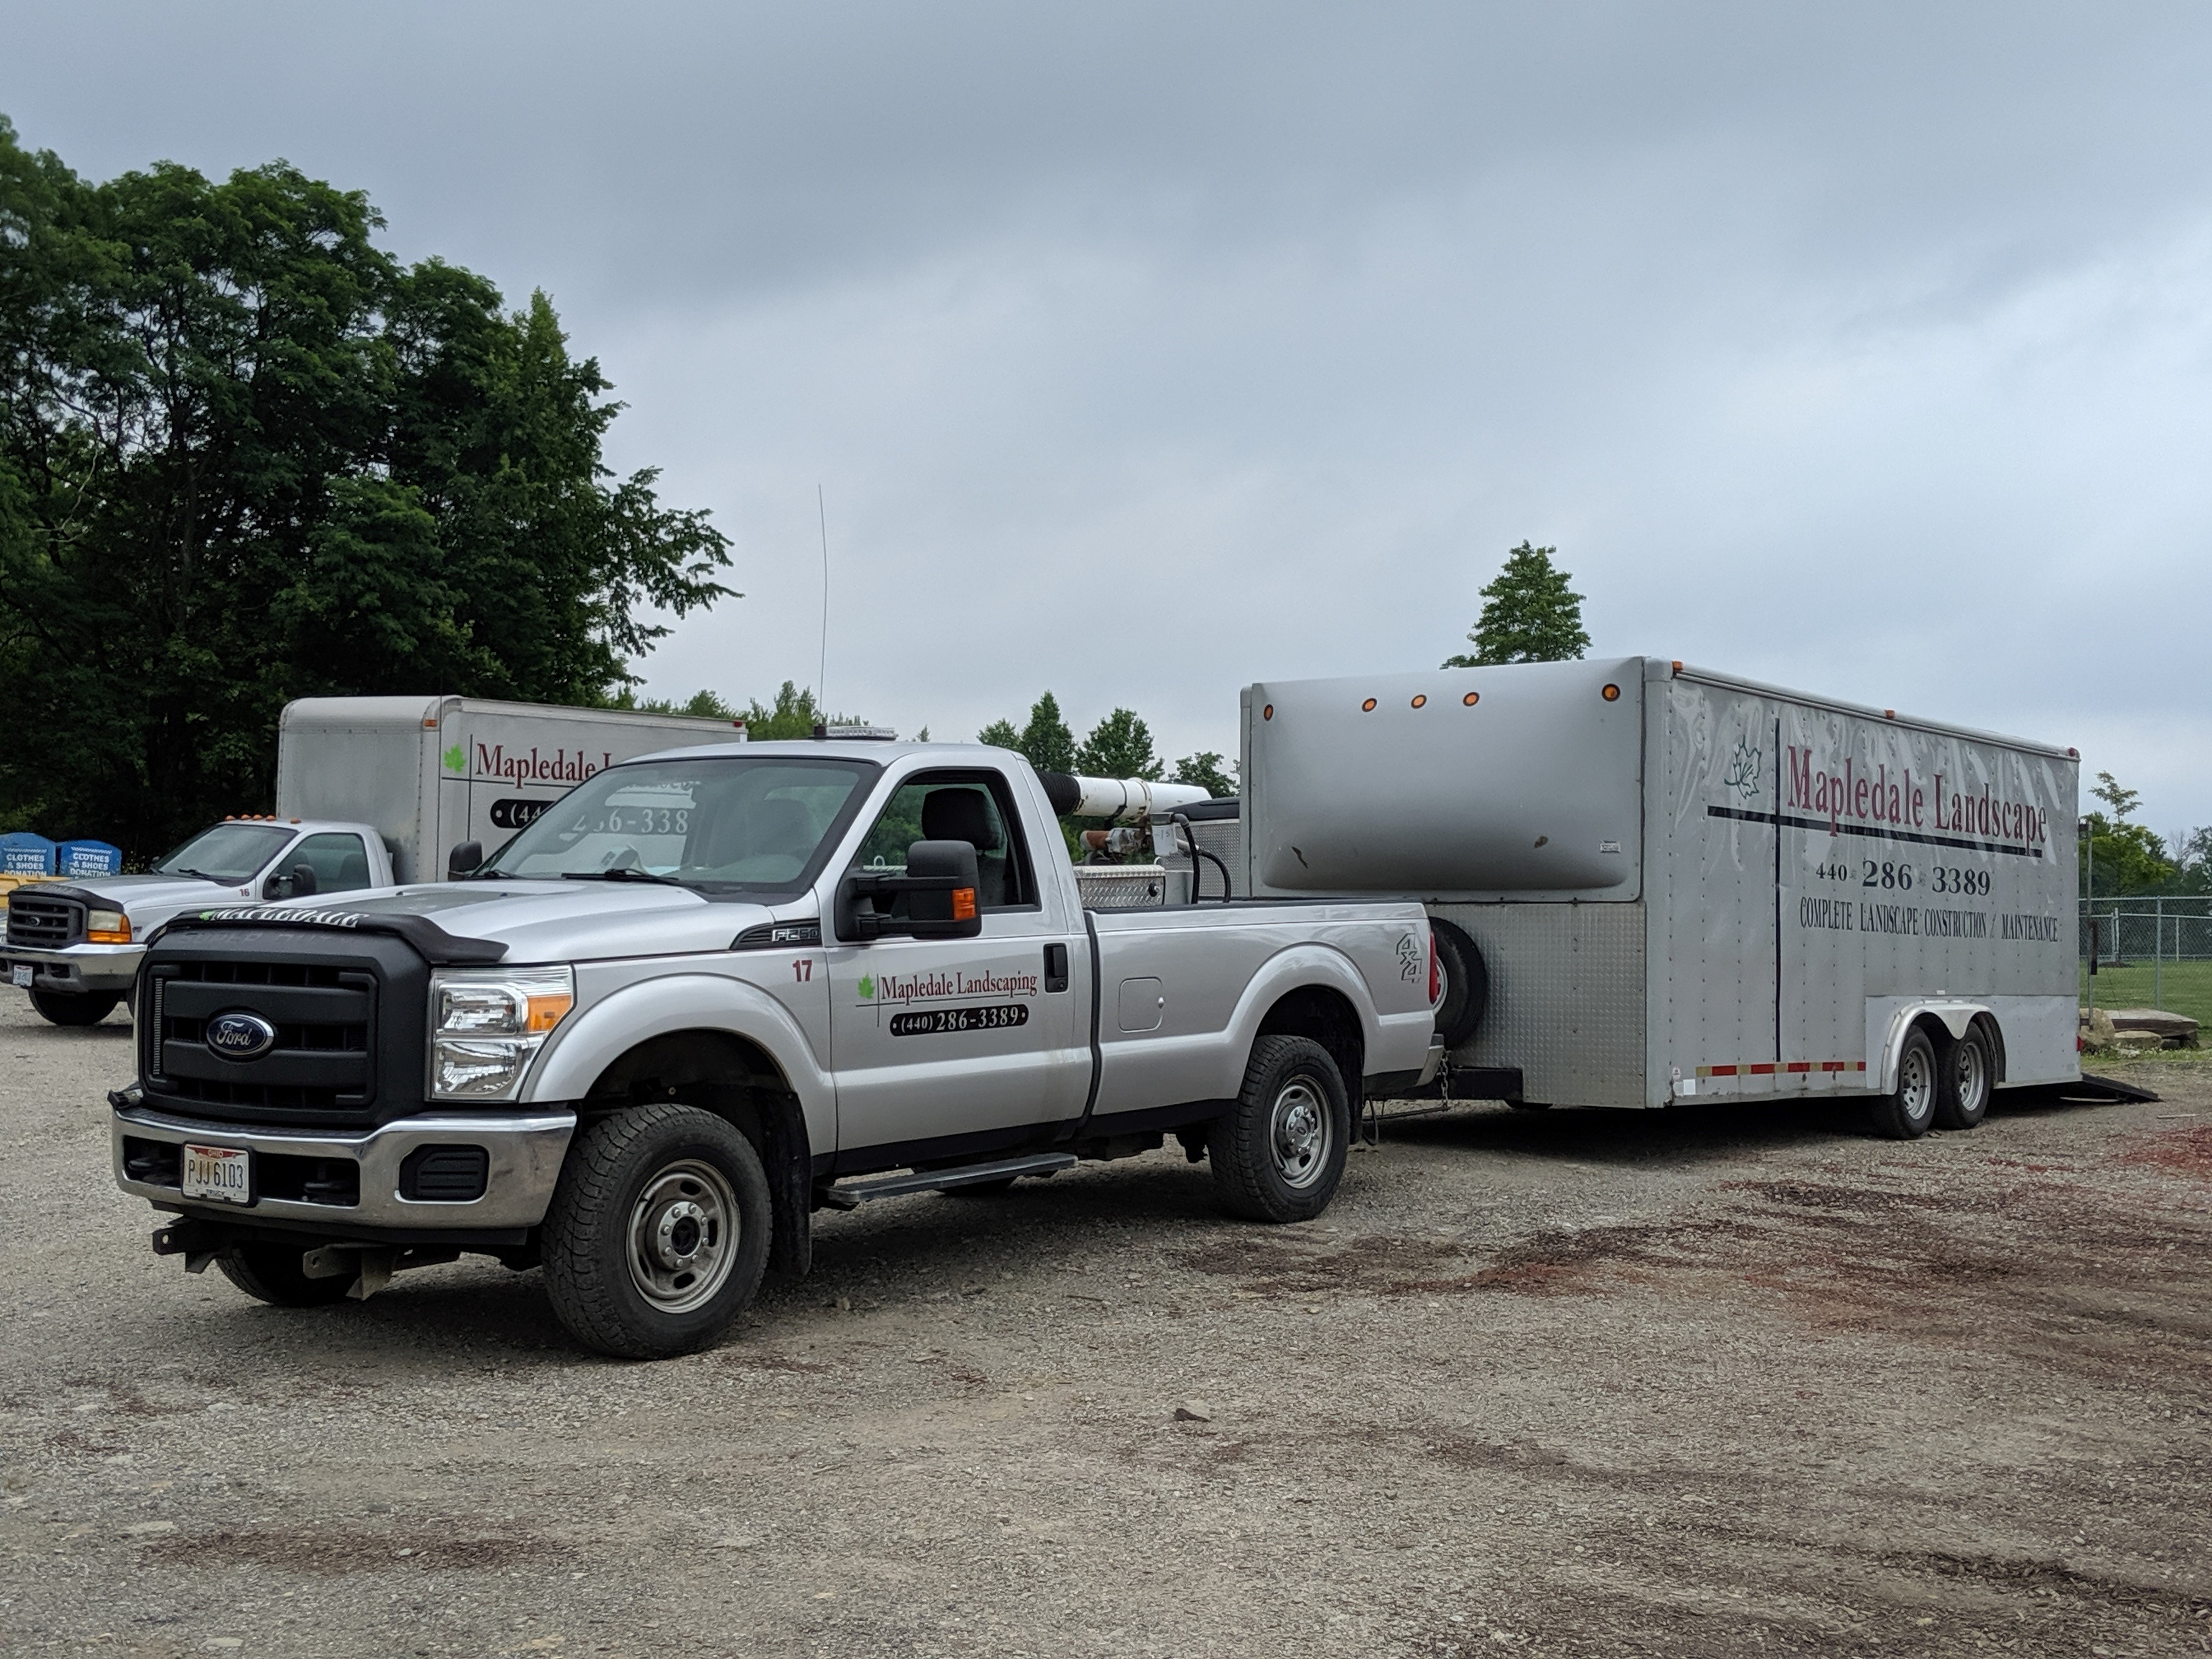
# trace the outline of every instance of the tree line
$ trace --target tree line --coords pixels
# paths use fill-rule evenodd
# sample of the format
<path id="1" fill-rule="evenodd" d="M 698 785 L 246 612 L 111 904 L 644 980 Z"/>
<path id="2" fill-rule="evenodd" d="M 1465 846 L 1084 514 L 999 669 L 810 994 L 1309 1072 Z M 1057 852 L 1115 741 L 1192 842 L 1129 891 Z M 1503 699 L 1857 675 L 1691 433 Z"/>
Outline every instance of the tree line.
<path id="1" fill-rule="evenodd" d="M 618 478 L 603 464 L 602 441 L 618 409 L 595 359 L 576 356 L 544 294 L 512 310 L 489 281 L 434 258 L 406 265 L 376 245 L 384 222 L 368 199 L 275 161 L 214 181 L 173 162 L 89 183 L 51 152 L 27 150 L 0 116 L 0 690 L 13 729 L 0 753 L 0 827 L 101 836 L 143 859 L 222 814 L 272 804 L 276 720 L 283 703 L 301 696 L 432 691 L 563 704 L 605 705 L 636 683 L 631 666 L 665 632 L 647 607 L 679 616 L 726 597 L 727 541 L 703 513 L 663 505 L 652 468 Z"/>

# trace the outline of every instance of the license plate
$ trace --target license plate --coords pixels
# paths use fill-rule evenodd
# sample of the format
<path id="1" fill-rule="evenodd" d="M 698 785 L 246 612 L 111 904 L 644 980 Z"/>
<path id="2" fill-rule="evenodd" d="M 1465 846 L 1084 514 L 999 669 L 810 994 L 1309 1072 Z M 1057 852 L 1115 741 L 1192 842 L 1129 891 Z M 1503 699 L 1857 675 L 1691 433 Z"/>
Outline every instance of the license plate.
<path id="1" fill-rule="evenodd" d="M 252 1203 L 251 1152 L 245 1149 L 187 1144 L 183 1146 L 182 1192 L 184 1196 L 245 1206 Z"/>
<path id="2" fill-rule="evenodd" d="M 17 988 L 29 989 L 33 986 L 34 968 L 29 963 L 17 963 L 11 966 L 12 984 Z"/>

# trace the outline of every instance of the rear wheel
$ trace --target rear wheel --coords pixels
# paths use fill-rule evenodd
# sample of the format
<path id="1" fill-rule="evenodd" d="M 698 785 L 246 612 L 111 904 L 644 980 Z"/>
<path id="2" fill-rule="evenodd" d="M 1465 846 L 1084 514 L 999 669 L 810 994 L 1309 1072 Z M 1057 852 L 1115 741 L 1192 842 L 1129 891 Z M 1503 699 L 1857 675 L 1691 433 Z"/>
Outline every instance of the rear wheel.
<path id="1" fill-rule="evenodd" d="M 1443 993 L 1436 1012 L 1435 1029 L 1448 1050 L 1456 1048 L 1475 1033 L 1486 1010 L 1488 990 L 1486 967 L 1478 947 L 1465 932 L 1449 921 L 1431 918 L 1431 925 Z"/>
<path id="2" fill-rule="evenodd" d="M 1937 1127 L 1950 1130 L 1972 1129 L 1983 1121 L 1991 1100 L 1994 1076 L 1990 1046 L 1986 1033 L 1977 1024 L 1949 1045 L 1941 1067 L 1936 1121 Z"/>
<path id="3" fill-rule="evenodd" d="M 1876 1132 L 1891 1139 L 1914 1139 L 1923 1135 L 1934 1122 L 1940 1085 L 1935 1047 L 1925 1030 L 1915 1026 L 1907 1035 L 1899 1055 L 1895 1091 L 1875 1101 L 1872 1115 Z"/>
<path id="4" fill-rule="evenodd" d="M 543 1256 L 548 1291 L 558 1318 L 580 1342 L 602 1353 L 633 1359 L 668 1357 L 709 1346 L 752 1299 L 764 1271 L 771 1228 L 770 1195 L 764 1170 L 751 1143 L 727 1121 L 699 1109 L 671 1103 L 633 1109 L 601 1119 L 582 1133 L 568 1152 L 544 1228 Z"/>
<path id="5" fill-rule="evenodd" d="M 116 1007 L 122 1000 L 118 994 L 68 994 L 34 989 L 28 994 L 37 1012 L 49 1022 L 65 1026 L 87 1026 L 97 1024 Z"/>
<path id="6" fill-rule="evenodd" d="M 325 1306 L 344 1299 L 354 1279 L 350 1274 L 311 1279 L 302 1268 L 303 1249 L 294 1245 L 255 1243 L 239 1245 L 217 1257 L 216 1265 L 234 1285 L 248 1295 L 270 1304 L 284 1307 Z"/>
<path id="7" fill-rule="evenodd" d="M 1207 1138 L 1208 1156 L 1218 1199 L 1231 1213 L 1255 1220 L 1287 1222 L 1310 1219 L 1326 1209 L 1342 1176 L 1351 1124 L 1346 1093 L 1335 1062 L 1320 1043 L 1298 1036 L 1266 1036 L 1255 1041 L 1237 1106 L 1214 1126 Z"/>

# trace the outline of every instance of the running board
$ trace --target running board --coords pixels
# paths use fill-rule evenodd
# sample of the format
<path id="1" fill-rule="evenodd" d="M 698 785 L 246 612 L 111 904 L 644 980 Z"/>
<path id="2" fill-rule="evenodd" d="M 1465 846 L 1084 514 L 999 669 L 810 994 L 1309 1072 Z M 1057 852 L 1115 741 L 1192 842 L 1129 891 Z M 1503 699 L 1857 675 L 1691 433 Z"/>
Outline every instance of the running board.
<path id="1" fill-rule="evenodd" d="M 830 1208 L 850 1209 L 872 1200 L 976 1185 L 1025 1176 L 1046 1175 L 1076 1165 L 1078 1158 L 1072 1153 L 1048 1153 L 1018 1157 L 962 1166 L 918 1171 L 832 1186 L 818 1190 L 824 1203 Z"/>

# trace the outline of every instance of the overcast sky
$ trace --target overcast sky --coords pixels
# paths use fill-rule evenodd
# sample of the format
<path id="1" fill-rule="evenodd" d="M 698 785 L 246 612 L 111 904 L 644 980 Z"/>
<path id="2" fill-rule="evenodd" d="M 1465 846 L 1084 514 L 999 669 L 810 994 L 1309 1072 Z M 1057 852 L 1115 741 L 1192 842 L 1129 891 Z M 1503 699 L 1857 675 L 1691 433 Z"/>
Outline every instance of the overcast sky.
<path id="1" fill-rule="evenodd" d="M 1677 657 L 1808 690 L 2069 744 L 2141 790 L 2153 829 L 2212 823 L 2212 11 L 2199 6 L 1189 5 L 101 5 L 0 6 L 0 112 L 89 177 L 172 158 L 216 174 L 277 156 L 374 198 L 396 252 L 464 263 L 520 299 L 542 286 L 629 406 L 611 438 L 617 466 L 660 465 L 671 503 L 709 507 L 734 543 L 739 599 L 685 622 L 643 667 L 653 692 L 753 697 L 816 676 L 822 592 L 816 486 L 825 491 L 832 569 L 827 691 L 837 708 L 951 738 L 1055 690 L 1079 729 L 1121 702 L 1146 716 L 1167 753 L 1233 749 L 1237 688 L 1255 678 L 1431 666 L 1457 648 L 1507 548 L 1530 538 L 1574 574 L 1596 651 Z"/>

